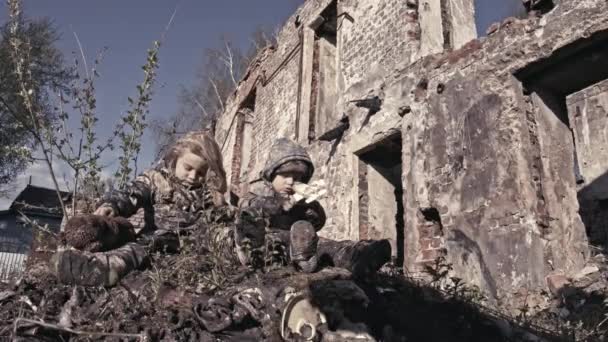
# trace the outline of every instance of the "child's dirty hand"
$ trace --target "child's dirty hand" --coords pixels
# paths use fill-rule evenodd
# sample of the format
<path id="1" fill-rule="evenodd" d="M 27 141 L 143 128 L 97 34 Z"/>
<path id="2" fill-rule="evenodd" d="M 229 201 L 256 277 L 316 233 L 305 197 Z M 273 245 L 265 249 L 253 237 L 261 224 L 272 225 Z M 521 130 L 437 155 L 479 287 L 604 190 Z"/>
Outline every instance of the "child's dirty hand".
<path id="1" fill-rule="evenodd" d="M 116 216 L 112 207 L 103 205 L 96 210 L 95 209 L 94 215 L 98 215 L 103 216 L 112 217 Z"/>
<path id="2" fill-rule="evenodd" d="M 288 211 L 292 209 L 295 204 L 299 202 L 299 201 L 294 194 L 293 196 L 287 196 L 283 198 L 282 207 L 282 208 L 284 211 Z"/>

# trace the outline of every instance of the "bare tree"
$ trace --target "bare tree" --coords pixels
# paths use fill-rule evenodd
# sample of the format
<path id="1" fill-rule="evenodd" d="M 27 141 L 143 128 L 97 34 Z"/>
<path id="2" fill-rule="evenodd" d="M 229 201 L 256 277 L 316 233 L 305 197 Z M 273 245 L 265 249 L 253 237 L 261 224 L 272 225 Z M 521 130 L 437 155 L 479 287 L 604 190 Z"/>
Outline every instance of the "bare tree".
<path id="1" fill-rule="evenodd" d="M 216 117 L 225 110 L 226 100 L 235 90 L 251 62 L 260 50 L 270 45 L 276 44 L 276 30 L 259 27 L 249 37 L 250 47 L 244 52 L 226 37 L 222 36 L 218 41 L 217 47 L 205 50 L 200 68 L 194 85 L 190 87 L 181 87 L 178 96 L 178 109 L 173 116 L 162 120 L 155 120 L 150 124 L 157 139 L 157 155 L 161 154 L 179 136 L 189 131 L 194 127 L 204 128 L 214 131 Z"/>
<path id="2" fill-rule="evenodd" d="M 11 112 L 25 113 L 27 109 L 21 95 L 21 87 L 15 74 L 16 68 L 13 57 L 14 50 L 11 45 L 12 41 L 18 40 L 22 42 L 22 46 L 28 48 L 29 70 L 29 77 L 32 81 L 32 93 L 30 97 L 36 107 L 41 109 L 39 113 L 50 121 L 54 120 L 52 97 L 58 91 L 68 91 L 70 82 L 74 79 L 74 71 L 64 63 L 63 54 L 54 46 L 59 38 L 59 34 L 50 20 L 46 18 L 32 20 L 20 14 L 13 21 L 2 24 L 0 28 L 0 165 L 0 195 L 11 192 L 11 182 L 31 164 L 36 141 L 27 128 L 15 120 Z"/>
<path id="3" fill-rule="evenodd" d="M 158 63 L 157 57 L 160 46 L 160 42 L 154 42 L 154 46 L 148 52 L 146 62 L 142 68 L 144 72 L 144 79 L 137 87 L 137 97 L 129 98 L 130 108 L 123 116 L 106 143 L 98 143 L 96 131 L 97 113 L 97 103 L 95 95 L 95 81 L 98 76 L 97 68 L 101 59 L 101 53 L 95 60 L 90 69 L 77 35 L 74 34 L 79 47 L 84 67 L 84 76 L 76 74 L 69 86 L 49 88 L 56 97 L 55 106 L 48 105 L 38 98 L 46 99 L 51 91 L 43 92 L 45 88 L 40 78 L 35 77 L 36 53 L 36 46 L 24 31 L 24 21 L 22 17 L 21 0 L 8 0 L 9 18 L 7 41 L 8 61 L 14 65 L 12 72 L 7 74 L 7 79 L 15 84 L 16 101 L 9 102 L 0 92 L 0 104 L 3 109 L 0 114 L 10 117 L 9 123 L 27 133 L 33 138 L 32 148 L 38 155 L 29 158 L 45 163 L 55 188 L 64 217 L 69 217 L 59 186 L 57 170 L 54 169 L 54 157 L 65 163 L 73 170 L 73 200 L 81 189 L 98 195 L 101 182 L 100 174 L 103 166 L 99 164 L 102 152 L 113 148 L 113 142 L 116 137 L 120 138 L 121 164 L 116 176 L 121 187 L 131 177 L 132 165 L 137 165 L 137 157 L 141 146 L 140 140 L 146 126 L 145 119 L 152 94 Z M 80 125 L 76 130 L 68 126 L 70 112 L 75 112 L 80 120 Z M 76 209 L 74 201 L 72 215 Z M 63 110 L 68 106 L 72 111 Z M 74 61 L 78 66 L 78 57 Z"/>

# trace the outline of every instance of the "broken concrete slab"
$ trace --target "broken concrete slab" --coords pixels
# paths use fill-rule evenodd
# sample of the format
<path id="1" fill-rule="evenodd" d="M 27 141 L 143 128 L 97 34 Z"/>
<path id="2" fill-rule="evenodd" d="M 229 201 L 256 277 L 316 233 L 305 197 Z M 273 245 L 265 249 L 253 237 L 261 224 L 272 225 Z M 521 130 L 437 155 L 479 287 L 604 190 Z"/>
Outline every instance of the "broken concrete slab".
<path id="1" fill-rule="evenodd" d="M 554 296 L 558 296 L 563 295 L 563 292 L 571 283 L 565 275 L 561 274 L 553 274 L 547 276 L 546 279 L 547 285 L 550 291 Z"/>
<path id="2" fill-rule="evenodd" d="M 587 265 L 579 272 L 575 275 L 574 274 L 573 280 L 578 281 L 587 276 L 596 273 L 600 270 L 598 266 L 594 265 Z"/>

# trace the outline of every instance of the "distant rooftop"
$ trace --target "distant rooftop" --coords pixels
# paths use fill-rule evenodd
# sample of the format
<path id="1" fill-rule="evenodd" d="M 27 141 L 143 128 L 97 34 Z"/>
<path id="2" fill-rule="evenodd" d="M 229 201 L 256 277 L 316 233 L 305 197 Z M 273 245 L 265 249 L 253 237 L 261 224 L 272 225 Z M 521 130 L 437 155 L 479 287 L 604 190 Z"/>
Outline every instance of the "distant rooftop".
<path id="1" fill-rule="evenodd" d="M 11 204 L 9 211 L 17 210 L 26 211 L 30 213 L 37 213 L 55 215 L 61 216 L 61 205 L 55 189 L 51 189 L 28 184 Z M 61 194 L 64 203 L 70 199 L 71 195 L 69 192 L 62 191 Z"/>

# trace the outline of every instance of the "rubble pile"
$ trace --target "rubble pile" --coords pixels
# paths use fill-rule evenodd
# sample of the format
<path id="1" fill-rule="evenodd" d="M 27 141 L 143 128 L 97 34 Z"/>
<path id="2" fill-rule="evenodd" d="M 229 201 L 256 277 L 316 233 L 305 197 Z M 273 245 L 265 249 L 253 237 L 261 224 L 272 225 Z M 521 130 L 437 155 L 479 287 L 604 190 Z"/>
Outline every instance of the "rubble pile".
<path id="1" fill-rule="evenodd" d="M 527 321 L 512 319 L 481 306 L 460 287 L 442 291 L 405 277 L 399 268 L 387 264 L 377 275 L 364 279 L 354 279 L 348 271 L 338 268 L 327 268 L 312 274 L 300 273 L 290 267 L 261 271 L 249 270 L 230 260 L 218 260 L 216 251 L 198 242 L 206 236 L 205 230 L 231 222 L 217 222 L 180 237 L 182 246 L 179 254 L 155 254 L 146 268 L 131 273 L 112 288 L 60 285 L 45 263 L 32 266 L 27 273 L 13 283 L 0 284 L 0 339 L 52 341 L 85 341 L 98 340 L 121 341 L 273 341 L 289 340 L 300 341 L 287 328 L 283 313 L 294 296 L 306 298 L 325 315 L 324 322 L 311 340 L 328 341 L 484 341 L 564 340 L 565 329 L 543 329 Z M 562 302 L 537 314 L 538 321 L 564 323 L 564 308 L 569 311 L 567 316 L 589 315 L 589 306 L 573 300 Z M 580 277 L 581 282 L 602 278 L 601 271 Z M 590 292 L 595 285 L 588 284 L 586 289 Z"/>
<path id="2" fill-rule="evenodd" d="M 540 322 L 547 328 L 559 333 L 566 341 L 608 341 L 608 266 L 605 255 L 600 253 L 590 259 L 589 263 L 577 274 L 570 278 L 560 277 L 554 281 L 548 280 L 550 293 L 545 296 L 537 296 L 536 300 L 530 300 L 531 304 L 526 306 L 528 320 Z M 548 296 L 552 300 L 547 300 Z"/>

